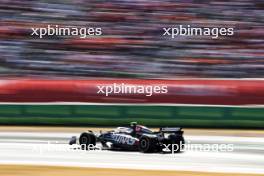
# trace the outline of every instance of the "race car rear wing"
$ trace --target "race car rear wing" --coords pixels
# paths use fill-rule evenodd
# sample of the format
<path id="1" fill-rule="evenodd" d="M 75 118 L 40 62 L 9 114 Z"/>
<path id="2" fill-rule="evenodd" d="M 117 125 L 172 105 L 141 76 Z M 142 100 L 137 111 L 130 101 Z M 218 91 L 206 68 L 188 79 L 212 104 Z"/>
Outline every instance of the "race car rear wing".
<path id="1" fill-rule="evenodd" d="M 162 132 L 165 132 L 169 133 L 178 132 L 182 130 L 182 128 L 180 127 L 167 127 L 163 128 L 160 128 L 161 133 Z"/>

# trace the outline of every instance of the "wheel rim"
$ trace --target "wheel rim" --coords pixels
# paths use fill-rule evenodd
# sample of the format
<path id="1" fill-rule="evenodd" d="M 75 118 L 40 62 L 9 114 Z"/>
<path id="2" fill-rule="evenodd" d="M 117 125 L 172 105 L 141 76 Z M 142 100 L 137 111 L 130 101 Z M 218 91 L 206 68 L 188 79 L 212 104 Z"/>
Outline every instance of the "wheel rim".
<path id="1" fill-rule="evenodd" d="M 142 141 L 141 139 L 140 145 L 141 143 L 141 148 L 145 149 L 145 147 L 146 149 L 148 145 L 146 140 L 144 138 Z"/>
<path id="2" fill-rule="evenodd" d="M 82 144 L 89 144 L 90 142 L 88 138 L 89 137 L 83 136 L 81 140 Z"/>

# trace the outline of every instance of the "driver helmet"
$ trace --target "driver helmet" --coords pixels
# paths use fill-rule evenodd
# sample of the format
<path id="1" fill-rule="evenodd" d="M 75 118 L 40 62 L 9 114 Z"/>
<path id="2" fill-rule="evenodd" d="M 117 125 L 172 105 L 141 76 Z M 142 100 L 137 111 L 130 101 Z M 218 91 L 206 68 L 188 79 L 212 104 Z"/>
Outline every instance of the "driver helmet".
<path id="1" fill-rule="evenodd" d="M 131 122 L 130 125 L 132 127 L 136 127 L 137 126 L 137 122 Z"/>

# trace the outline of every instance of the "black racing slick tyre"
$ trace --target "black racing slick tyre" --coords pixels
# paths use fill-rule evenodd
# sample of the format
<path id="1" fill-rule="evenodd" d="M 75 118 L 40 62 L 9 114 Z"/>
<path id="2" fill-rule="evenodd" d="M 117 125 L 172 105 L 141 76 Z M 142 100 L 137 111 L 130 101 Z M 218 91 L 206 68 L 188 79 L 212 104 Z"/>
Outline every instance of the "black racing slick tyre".
<path id="1" fill-rule="evenodd" d="M 174 135 L 169 135 L 168 137 L 170 146 L 169 144 L 169 146 L 170 152 L 174 153 L 178 153 L 182 151 L 184 149 L 185 141 L 183 136 Z"/>
<path id="2" fill-rule="evenodd" d="M 96 136 L 91 132 L 85 132 L 81 134 L 79 138 L 79 144 L 80 144 L 82 149 L 85 150 L 90 150 L 95 148 L 96 142 Z"/>
<path id="3" fill-rule="evenodd" d="M 142 136 L 141 138 L 140 136 L 139 143 L 139 151 L 143 152 L 144 153 L 149 153 L 154 151 L 156 147 L 156 140 L 155 138 L 151 138 L 147 136 Z"/>

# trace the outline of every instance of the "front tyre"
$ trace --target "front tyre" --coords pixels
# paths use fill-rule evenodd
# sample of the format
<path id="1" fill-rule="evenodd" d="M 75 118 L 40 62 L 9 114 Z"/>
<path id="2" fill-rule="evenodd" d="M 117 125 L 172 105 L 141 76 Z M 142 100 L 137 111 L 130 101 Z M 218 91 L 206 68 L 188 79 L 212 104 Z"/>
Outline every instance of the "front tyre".
<path id="1" fill-rule="evenodd" d="M 85 132 L 81 134 L 79 140 L 79 144 L 81 145 L 81 149 L 83 150 L 87 150 L 94 149 L 96 144 L 96 139 L 95 135 L 91 132 Z"/>

